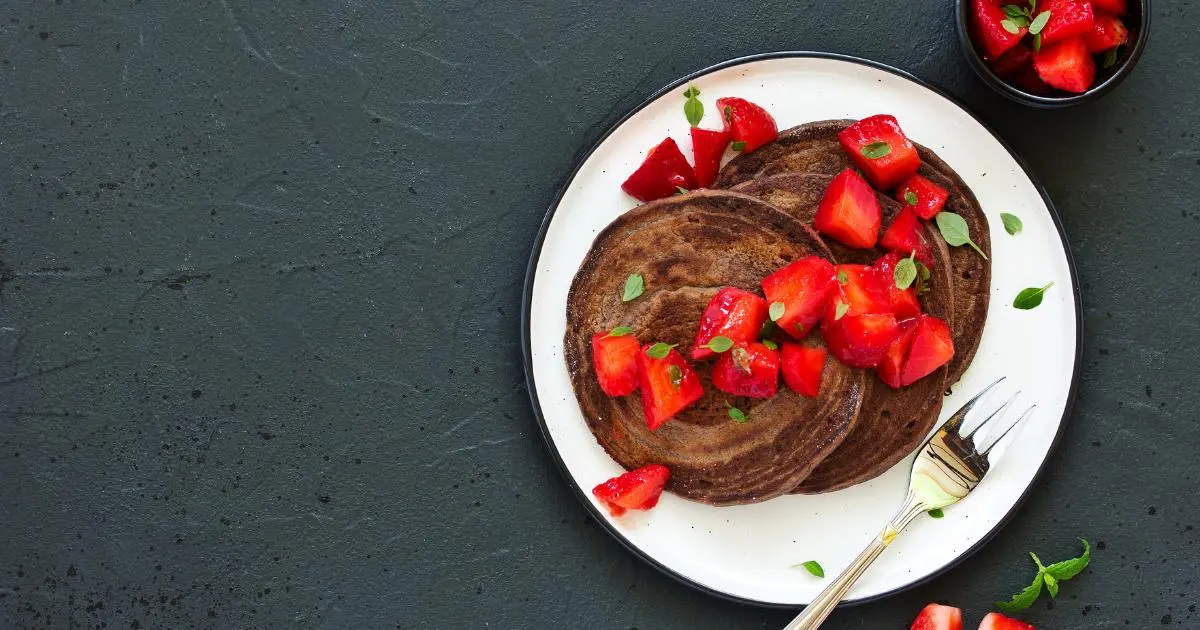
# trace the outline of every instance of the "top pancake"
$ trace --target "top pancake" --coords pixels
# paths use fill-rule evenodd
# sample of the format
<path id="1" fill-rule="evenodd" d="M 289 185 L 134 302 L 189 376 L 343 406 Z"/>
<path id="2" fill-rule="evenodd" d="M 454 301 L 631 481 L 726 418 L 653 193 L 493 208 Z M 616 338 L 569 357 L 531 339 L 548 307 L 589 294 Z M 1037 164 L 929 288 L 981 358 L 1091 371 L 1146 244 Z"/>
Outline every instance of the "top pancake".
<path id="1" fill-rule="evenodd" d="M 724 191 L 701 191 L 645 204 L 626 213 L 599 234 L 573 281 L 568 300 L 565 358 L 583 414 L 597 440 L 616 461 L 628 470 L 655 462 L 672 470 L 668 489 L 686 498 L 719 505 L 762 501 L 792 490 L 843 441 L 853 426 L 863 399 L 864 373 L 827 361 L 820 396 L 809 400 L 781 386 L 778 394 L 769 400 L 737 398 L 714 389 L 710 377 L 711 361 L 694 364 L 706 391 L 702 399 L 652 433 L 646 426 L 638 393 L 624 397 L 609 397 L 599 389 L 592 365 L 590 335 L 622 325 L 631 327 L 642 344 L 660 342 L 679 344 L 679 351 L 688 357 L 703 310 L 717 290 L 728 285 L 756 292 L 762 278 L 790 262 L 807 255 L 831 256 L 819 238 L 801 222 L 752 197 Z M 627 276 L 640 272 L 646 284 L 643 295 L 628 303 L 621 301 L 621 290 Z M 728 415 L 729 403 L 746 412 L 749 421 L 735 424 Z M 805 343 L 820 343 L 815 335 Z"/>

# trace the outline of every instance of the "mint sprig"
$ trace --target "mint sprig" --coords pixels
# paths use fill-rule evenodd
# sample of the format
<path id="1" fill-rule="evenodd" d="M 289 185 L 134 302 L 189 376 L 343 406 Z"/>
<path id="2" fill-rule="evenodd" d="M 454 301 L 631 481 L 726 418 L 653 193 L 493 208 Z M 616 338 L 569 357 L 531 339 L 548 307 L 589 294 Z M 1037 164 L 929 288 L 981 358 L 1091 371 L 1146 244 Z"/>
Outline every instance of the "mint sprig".
<path id="1" fill-rule="evenodd" d="M 700 91 L 691 83 L 684 94 L 686 99 L 683 107 L 685 115 L 689 123 L 693 127 L 697 127 L 700 123 L 704 114 L 704 108 L 703 104 L 698 98 Z"/>
<path id="2" fill-rule="evenodd" d="M 1084 551 L 1081 556 L 1044 566 L 1035 553 L 1029 553 L 1038 571 L 1032 583 L 1020 592 L 1016 594 L 1007 602 L 996 602 L 996 606 L 1005 612 L 1012 613 L 1027 609 L 1034 604 L 1040 595 L 1044 585 L 1052 598 L 1056 597 L 1059 591 L 1060 583 L 1071 579 L 1078 575 L 1090 563 L 1090 545 L 1086 539 L 1080 539 L 1084 546 Z"/>

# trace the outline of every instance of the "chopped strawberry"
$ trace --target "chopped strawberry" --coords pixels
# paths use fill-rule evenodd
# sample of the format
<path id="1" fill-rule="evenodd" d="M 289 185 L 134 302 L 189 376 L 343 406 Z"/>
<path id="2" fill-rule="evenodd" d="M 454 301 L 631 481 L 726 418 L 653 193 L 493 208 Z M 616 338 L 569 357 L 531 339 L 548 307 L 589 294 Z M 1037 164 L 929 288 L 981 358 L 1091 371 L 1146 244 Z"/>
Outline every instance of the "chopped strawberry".
<path id="1" fill-rule="evenodd" d="M 1034 66 L 1030 65 L 1020 71 L 1012 80 L 1013 85 L 1025 91 L 1033 94 L 1044 95 L 1048 94 L 1052 92 L 1052 88 L 1043 81 L 1036 70 Z"/>
<path id="2" fill-rule="evenodd" d="M 711 374 L 714 387 L 731 395 L 755 398 L 770 398 L 776 394 L 779 377 L 780 362 L 779 352 L 760 342 L 738 344 L 720 355 Z"/>
<path id="3" fill-rule="evenodd" d="M 1127 13 L 1127 0 L 1092 0 L 1092 4 L 1095 10 L 1104 12 L 1115 15 L 1122 16 Z"/>
<path id="4" fill-rule="evenodd" d="M 998 58 L 1007 51 L 1018 44 L 1027 31 L 1025 27 L 1019 28 L 1018 33 L 1011 33 L 1002 26 L 1002 22 L 1008 18 L 1003 12 L 1000 0 L 970 0 L 975 37 L 976 41 L 983 47 L 985 57 L 992 59 Z"/>
<path id="5" fill-rule="evenodd" d="M 654 346 L 646 344 L 637 355 L 639 368 L 642 403 L 645 418 L 649 429 L 655 431 L 671 418 L 698 400 L 704 393 L 698 376 L 677 350 L 671 349 L 665 357 L 660 359 L 650 356 L 649 352 Z"/>
<path id="6" fill-rule="evenodd" d="M 784 314 L 776 319 L 776 324 L 790 335 L 798 339 L 804 337 L 820 319 L 827 301 L 837 285 L 833 263 L 819 257 L 809 256 L 795 261 L 767 276 L 761 284 L 767 303 L 781 302 L 784 306 Z"/>
<path id="7" fill-rule="evenodd" d="M 724 287 L 710 301 L 702 317 L 692 351 L 692 360 L 701 360 L 716 354 L 705 345 L 715 336 L 726 336 L 736 343 L 755 341 L 768 315 L 768 305 L 764 299 L 753 293 L 732 287 Z"/>
<path id="8" fill-rule="evenodd" d="M 896 198 L 902 203 L 912 207 L 920 218 L 928 220 L 933 219 L 943 208 L 949 197 L 949 192 L 928 179 L 920 175 L 914 175 L 899 186 L 896 191 Z"/>
<path id="9" fill-rule="evenodd" d="M 909 630 L 962 630 L 962 612 L 959 608 L 930 603 L 922 610 L 912 624 Z"/>
<path id="10" fill-rule="evenodd" d="M 865 180 L 853 169 L 847 168 L 834 177 L 824 194 L 814 218 L 814 228 L 848 246 L 859 248 L 871 248 L 877 243 L 881 221 L 881 209 L 875 192 Z"/>
<path id="11" fill-rule="evenodd" d="M 593 362 L 598 382 L 602 390 L 610 396 L 624 396 L 630 394 L 638 388 L 638 355 L 640 347 L 638 340 L 631 334 L 615 335 L 610 332 L 600 332 L 592 335 Z"/>
<path id="12" fill-rule="evenodd" d="M 608 508 L 612 516 L 621 516 L 629 509 L 649 510 L 655 506 L 670 476 L 669 469 L 665 466 L 657 464 L 650 464 L 612 478 L 594 487 L 591 492 Z"/>
<path id="13" fill-rule="evenodd" d="M 668 138 L 651 149 L 644 161 L 621 186 L 624 191 L 642 202 L 673 196 L 681 188 L 691 190 L 697 186 L 693 170 L 672 138 Z"/>
<path id="14" fill-rule="evenodd" d="M 724 129 L 716 131 L 692 127 L 690 131 L 693 150 L 694 173 L 697 185 L 702 188 L 708 188 L 715 180 L 720 167 L 720 163 L 730 139 L 730 133 Z"/>
<path id="15" fill-rule="evenodd" d="M 932 247 L 926 239 L 925 227 L 915 210 L 906 206 L 894 219 L 881 238 L 880 243 L 887 250 L 904 254 L 915 254 L 916 259 L 920 261 L 928 267 L 933 265 Z"/>
<path id="16" fill-rule="evenodd" d="M 1087 91 L 1094 81 L 1096 69 L 1095 63 L 1083 39 L 1078 37 L 1044 47 L 1034 55 L 1034 67 L 1043 81 L 1050 86 L 1066 91 L 1080 93 Z"/>
<path id="17" fill-rule="evenodd" d="M 899 331 L 898 323 L 891 313 L 884 314 L 844 315 L 841 319 L 827 318 L 822 324 L 822 330 L 830 352 L 843 363 L 852 367 L 874 367 L 880 362 L 889 346 Z"/>
<path id="18" fill-rule="evenodd" d="M 950 330 L 946 322 L 938 318 L 922 314 L 918 319 L 912 342 L 901 373 L 901 384 L 907 386 L 926 376 L 950 361 L 954 354 L 954 348 Z"/>
<path id="19" fill-rule="evenodd" d="M 900 289 L 895 282 L 895 269 L 897 264 L 906 257 L 899 253 L 893 252 L 880 258 L 873 264 L 886 283 L 891 312 L 899 319 L 914 317 L 920 314 L 921 308 L 917 293 L 917 281 L 906 289 Z"/>
<path id="20" fill-rule="evenodd" d="M 893 388 L 900 388 L 902 384 L 902 372 L 905 358 L 911 346 L 918 320 L 914 318 L 898 321 L 898 332 L 896 337 L 886 350 L 881 360 L 875 368 L 875 372 L 882 381 Z"/>
<path id="21" fill-rule="evenodd" d="M 1094 21 L 1094 12 L 1091 3 L 1087 0 L 1048 0 L 1043 7 L 1039 6 L 1039 13 L 1047 10 L 1050 14 L 1050 18 L 1040 33 L 1043 46 L 1065 41 L 1075 37 L 1086 35 L 1092 30 Z"/>
<path id="22" fill-rule="evenodd" d="M 763 108 L 742 98 L 728 97 L 717 99 L 716 104 L 721 113 L 725 131 L 729 133 L 731 141 L 735 144 L 734 149 L 744 153 L 748 153 L 773 140 L 778 136 L 778 129 L 774 118 Z"/>
<path id="23" fill-rule="evenodd" d="M 797 343 L 785 342 L 781 345 L 781 367 L 783 379 L 786 385 L 797 393 L 810 398 L 818 395 L 822 379 L 823 371 L 827 356 L 827 351 L 822 348 L 805 346 Z"/>
<path id="24" fill-rule="evenodd" d="M 860 120 L 838 133 L 839 141 L 853 163 L 863 172 L 873 185 L 882 190 L 889 190 L 915 173 L 921 164 L 920 158 L 914 145 L 905 135 L 894 116 L 882 114 Z"/>
<path id="25" fill-rule="evenodd" d="M 845 264 L 836 266 L 838 286 L 827 305 L 824 317 L 828 319 L 836 317 L 839 302 L 847 305 L 843 315 L 856 315 L 892 312 L 888 288 L 890 277 L 886 277 L 874 266 Z"/>
<path id="26" fill-rule="evenodd" d="M 978 630 L 1037 630 L 1034 626 L 1017 620 L 1006 617 L 998 613 L 993 612 L 984 617 L 980 624 Z"/>
<path id="27" fill-rule="evenodd" d="M 1127 43 L 1129 39 L 1128 29 L 1120 19 L 1113 15 L 1097 11 L 1092 30 L 1083 37 L 1089 51 L 1093 53 L 1103 52 L 1120 45 Z"/>
<path id="28" fill-rule="evenodd" d="M 1026 68 L 1031 67 L 1032 63 L 1033 50 L 1027 45 L 1022 43 L 1014 47 L 992 62 L 992 68 L 997 75 L 1003 78 L 1009 79 L 1015 76 L 1021 71 Z"/>

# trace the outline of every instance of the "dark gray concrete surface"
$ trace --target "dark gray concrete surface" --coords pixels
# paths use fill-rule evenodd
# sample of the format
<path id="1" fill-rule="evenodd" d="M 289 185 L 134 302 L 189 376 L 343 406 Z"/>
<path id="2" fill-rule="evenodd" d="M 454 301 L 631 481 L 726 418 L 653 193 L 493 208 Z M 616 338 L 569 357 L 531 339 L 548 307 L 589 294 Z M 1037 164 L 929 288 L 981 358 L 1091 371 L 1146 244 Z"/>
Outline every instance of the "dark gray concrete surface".
<path id="1" fill-rule="evenodd" d="M 589 519 L 564 482 L 536 430 L 523 383 L 518 328 L 523 271 L 538 224 L 577 156 L 623 113 L 678 76 L 736 56 L 790 48 L 860 55 L 908 70 L 956 95 L 1026 156 L 1062 213 L 1083 282 L 1087 334 L 1078 403 L 1053 465 L 1013 521 L 975 557 L 934 582 L 880 602 L 838 612 L 828 628 L 902 628 L 931 599 L 963 606 L 973 627 L 992 602 L 1022 587 L 1030 577 L 1028 549 L 1054 559 L 1075 554 L 1079 535 L 1097 543 L 1092 568 L 1027 616 L 1044 629 L 1200 627 L 1197 387 L 1200 158 L 1198 5 L 1185 1 L 1157 2 L 1152 41 L 1136 73 L 1102 101 L 1065 111 L 1032 111 L 1003 101 L 972 75 L 958 49 L 949 2 L 883 3 L 872 0 L 654 3 L 617 2 L 219 1 L 172 2 L 36 0 L 0 8 L 0 627 L 211 628 L 623 628 L 780 627 L 788 614 L 722 602 L 665 577 L 628 553 Z"/>

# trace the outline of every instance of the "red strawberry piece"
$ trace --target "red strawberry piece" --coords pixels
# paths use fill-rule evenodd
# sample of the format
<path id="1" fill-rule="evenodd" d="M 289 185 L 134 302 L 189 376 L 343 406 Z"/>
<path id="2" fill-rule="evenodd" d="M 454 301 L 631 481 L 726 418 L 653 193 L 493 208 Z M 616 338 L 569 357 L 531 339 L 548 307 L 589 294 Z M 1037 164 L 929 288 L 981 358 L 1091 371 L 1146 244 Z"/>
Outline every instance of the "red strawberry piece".
<path id="1" fill-rule="evenodd" d="M 982 47 L 986 58 L 996 59 L 1018 44 L 1027 31 L 1026 27 L 1019 28 L 1017 33 L 1011 33 L 1003 27 L 1002 22 L 1007 18 L 1002 9 L 1000 0 L 970 0 L 972 24 L 976 43 Z"/>
<path id="2" fill-rule="evenodd" d="M 876 244 L 881 223 L 881 209 L 875 192 L 865 180 L 853 169 L 847 168 L 834 177 L 824 194 L 814 218 L 815 229 L 851 247 L 860 248 L 871 248 Z"/>
<path id="3" fill-rule="evenodd" d="M 764 299 L 753 293 L 732 287 L 724 287 L 709 302 L 702 317 L 692 351 L 692 360 L 699 360 L 714 356 L 714 352 L 705 346 L 714 336 L 725 336 L 735 342 L 751 342 L 757 338 L 768 315 L 768 305 Z"/>
<path id="4" fill-rule="evenodd" d="M 804 346 L 798 343 L 786 342 L 781 345 L 781 367 L 783 379 L 786 385 L 797 393 L 810 398 L 818 395 L 822 379 L 823 371 L 827 356 L 827 352 L 824 348 Z"/>
<path id="5" fill-rule="evenodd" d="M 915 173 L 921 164 L 920 158 L 914 145 L 905 135 L 894 116 L 882 114 L 860 120 L 838 133 L 839 141 L 851 160 L 866 176 L 873 185 L 882 190 L 889 190 Z"/>
<path id="6" fill-rule="evenodd" d="M 1113 15 L 1124 16 L 1127 12 L 1127 0 L 1092 0 L 1093 8 L 1098 12 L 1102 11 Z"/>
<path id="7" fill-rule="evenodd" d="M 918 322 L 917 318 L 910 318 L 898 322 L 898 332 L 896 337 L 888 347 L 875 369 L 877 376 L 885 383 L 893 388 L 900 388 L 902 384 L 902 373 L 904 361 L 911 346 Z"/>
<path id="8" fill-rule="evenodd" d="M 882 257 L 873 265 L 886 282 L 891 312 L 899 319 L 914 317 L 920 314 L 921 308 L 917 293 L 917 283 L 915 282 L 906 289 L 900 289 L 895 282 L 895 266 L 906 257 L 899 253 L 893 252 Z"/>
<path id="9" fill-rule="evenodd" d="M 1094 13 L 1091 3 L 1087 0 L 1050 0 L 1043 6 L 1039 6 L 1039 11 L 1050 11 L 1050 17 L 1040 34 L 1043 46 L 1085 35 L 1092 31 L 1094 20 Z"/>
<path id="10" fill-rule="evenodd" d="M 1103 52 L 1120 45 L 1127 43 L 1129 39 L 1128 29 L 1118 17 L 1107 13 L 1097 12 L 1092 30 L 1083 37 L 1089 51 L 1093 53 Z"/>
<path id="11" fill-rule="evenodd" d="M 1034 54 L 1034 66 L 1041 79 L 1050 86 L 1066 91 L 1078 93 L 1084 92 L 1092 85 L 1096 70 L 1095 63 L 1083 39 L 1078 37 L 1044 47 Z"/>
<path id="12" fill-rule="evenodd" d="M 1032 65 L 1021 70 L 1012 80 L 1013 85 L 1029 93 L 1042 95 L 1049 94 L 1053 89 L 1045 83 L 1038 74 L 1035 68 Z"/>
<path id="13" fill-rule="evenodd" d="M 672 138 L 668 138 L 651 149 L 644 161 L 629 177 L 622 185 L 623 190 L 635 198 L 643 202 L 673 196 L 681 188 L 691 190 L 697 186 L 693 170 Z"/>
<path id="14" fill-rule="evenodd" d="M 1002 78 L 1009 79 L 1015 76 L 1024 69 L 1032 65 L 1032 60 L 1033 50 L 1027 45 L 1022 43 L 1015 46 L 991 63 L 994 72 Z"/>
<path id="15" fill-rule="evenodd" d="M 896 198 L 902 203 L 913 208 L 919 217 L 926 220 L 933 219 L 943 208 L 949 196 L 949 192 L 928 179 L 920 175 L 914 175 L 899 186 L 896 191 Z M 915 198 L 916 204 L 910 203 Z M 1032 58 L 1030 54 L 1030 64 Z"/>
<path id="16" fill-rule="evenodd" d="M 891 277 L 886 278 L 875 266 L 845 264 L 836 266 L 836 273 L 838 288 L 826 306 L 824 317 L 828 319 L 836 317 L 839 303 L 847 305 L 844 315 L 858 315 L 876 313 L 892 313 L 890 298 L 887 285 Z"/>
<path id="17" fill-rule="evenodd" d="M 774 118 L 765 110 L 759 106 L 742 98 L 728 97 L 716 100 L 717 108 L 721 113 L 725 131 L 729 132 L 731 142 L 744 144 L 733 147 L 743 153 L 748 153 L 773 140 L 778 136 L 778 129 Z"/>
<path id="18" fill-rule="evenodd" d="M 962 630 L 962 611 L 958 608 L 931 603 L 922 610 L 912 624 L 909 630 Z"/>
<path id="19" fill-rule="evenodd" d="M 669 469 L 665 466 L 657 464 L 650 464 L 610 479 L 594 487 L 592 492 L 609 510 L 613 516 L 621 516 L 629 509 L 647 510 L 655 506 L 670 476 Z"/>
<path id="20" fill-rule="evenodd" d="M 638 388 L 638 357 L 640 346 L 638 340 L 632 335 L 615 336 L 606 331 L 592 335 L 593 362 L 598 382 L 602 390 L 610 396 L 624 396 L 630 394 Z"/>
<path id="21" fill-rule="evenodd" d="M 954 348 L 949 327 L 946 322 L 938 318 L 922 314 L 918 319 L 912 342 L 901 373 L 901 384 L 907 386 L 926 376 L 950 361 L 954 354 Z"/>
<path id="22" fill-rule="evenodd" d="M 707 188 L 714 182 L 720 167 L 720 162 L 729 143 L 730 135 L 728 131 L 724 130 L 715 131 L 694 127 L 690 129 L 693 151 L 694 172 L 697 185 L 702 188 Z"/>
<path id="23" fill-rule="evenodd" d="M 926 229 L 914 208 L 906 207 L 899 212 L 882 236 L 880 243 L 887 250 L 908 255 L 915 254 L 916 259 L 928 266 L 932 266 L 932 248 L 926 239 Z"/>
<path id="24" fill-rule="evenodd" d="M 704 393 L 699 377 L 678 351 L 672 348 L 664 358 L 659 359 L 649 356 L 648 351 L 654 346 L 646 344 L 637 355 L 639 368 L 642 404 L 647 426 L 651 431 L 655 431 L 671 418 L 697 401 Z"/>
<path id="25" fill-rule="evenodd" d="M 879 363 L 899 331 L 898 323 L 891 313 L 880 314 L 846 315 L 839 319 L 827 318 L 822 325 L 822 331 L 830 353 L 843 363 L 852 367 L 874 367 Z"/>
<path id="26" fill-rule="evenodd" d="M 712 377 L 713 385 L 718 389 L 731 395 L 755 398 L 769 398 L 776 395 L 780 369 L 779 352 L 757 342 L 739 344 L 721 354 L 714 366 Z"/>
<path id="27" fill-rule="evenodd" d="M 998 613 L 993 612 L 984 617 L 980 624 L 978 630 L 1037 630 L 1034 626 L 1017 620 L 1006 617 Z"/>
<path id="28" fill-rule="evenodd" d="M 834 265 L 821 257 L 809 256 L 792 262 L 763 279 L 761 285 L 768 304 L 779 302 L 784 305 L 784 314 L 775 321 L 778 326 L 797 339 L 802 338 L 814 327 L 821 317 L 827 301 L 837 286 Z"/>

